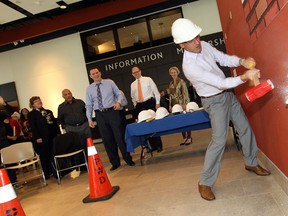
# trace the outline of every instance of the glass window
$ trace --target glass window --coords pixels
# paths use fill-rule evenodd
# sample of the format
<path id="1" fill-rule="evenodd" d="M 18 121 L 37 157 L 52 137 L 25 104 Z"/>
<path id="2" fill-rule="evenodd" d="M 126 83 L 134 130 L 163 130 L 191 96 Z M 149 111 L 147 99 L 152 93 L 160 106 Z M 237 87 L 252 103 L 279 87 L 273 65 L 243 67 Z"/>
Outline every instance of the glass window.
<path id="1" fill-rule="evenodd" d="M 181 8 L 171 10 L 159 13 L 121 23 L 109 26 L 99 29 L 92 30 L 81 34 L 81 39 L 86 62 L 89 62 L 113 56 L 131 52 L 136 50 L 143 49 L 172 42 L 171 27 L 175 20 L 183 17 Z"/>
<path id="2" fill-rule="evenodd" d="M 129 47 L 136 45 L 138 45 L 149 42 L 150 41 L 149 38 L 146 20 L 144 19 L 139 19 L 138 18 L 137 23 L 130 24 L 126 23 L 126 25 L 117 26 L 117 30 L 120 43 L 120 48 L 124 48 Z"/>
<path id="3" fill-rule="evenodd" d="M 153 40 L 157 40 L 170 37 L 172 36 L 171 33 L 171 27 L 174 21 L 179 18 L 182 18 L 182 15 L 181 10 L 174 10 L 172 11 L 164 12 L 160 14 L 154 15 L 149 17 L 152 35 Z"/>
<path id="4" fill-rule="evenodd" d="M 108 31 L 103 32 L 99 33 L 96 33 L 87 37 L 86 39 L 88 48 L 88 55 L 91 56 L 99 54 L 101 54 L 116 50 L 114 38 L 112 29 Z"/>

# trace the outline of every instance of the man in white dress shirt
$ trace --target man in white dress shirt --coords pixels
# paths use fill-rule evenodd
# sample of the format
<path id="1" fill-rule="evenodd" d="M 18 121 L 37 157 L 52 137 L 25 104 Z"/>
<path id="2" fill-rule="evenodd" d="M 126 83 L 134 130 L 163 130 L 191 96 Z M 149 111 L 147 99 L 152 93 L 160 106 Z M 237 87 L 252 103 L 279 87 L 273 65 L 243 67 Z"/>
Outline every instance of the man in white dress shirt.
<path id="1" fill-rule="evenodd" d="M 260 71 L 256 69 L 249 69 L 257 64 L 253 58 L 242 59 L 236 56 L 227 55 L 219 51 L 206 42 L 200 40 L 200 33 L 202 29 L 188 19 L 180 18 L 175 21 L 172 26 L 172 33 L 175 43 L 184 49 L 183 61 L 182 65 L 185 76 L 192 84 L 200 97 L 204 108 L 209 114 L 212 130 L 212 138 L 206 152 L 204 165 L 198 186 L 201 197 L 207 200 L 214 200 L 215 196 L 211 189 L 216 181 L 220 168 L 226 142 L 230 120 L 232 121 L 239 135 L 244 155 L 245 169 L 258 175 L 265 176 L 271 173 L 258 165 L 257 156 L 258 149 L 256 143 L 255 137 L 244 112 L 239 102 L 233 93 L 229 90 L 242 84 L 249 80 L 253 80 L 254 77 L 260 77 Z M 217 66 L 216 62 L 223 66 L 234 67 L 242 66 L 248 69 L 245 73 L 239 76 L 226 78 L 222 70 Z"/>
<path id="2" fill-rule="evenodd" d="M 156 85 L 153 80 L 149 77 L 142 76 L 142 72 L 140 68 L 138 66 L 134 66 L 132 69 L 132 74 L 135 79 L 135 81 L 131 83 L 131 96 L 133 104 L 135 108 L 134 118 L 137 118 L 139 113 L 143 110 L 146 110 L 151 109 L 155 111 L 160 107 L 160 94 Z M 150 142 L 152 149 L 152 151 L 156 150 L 161 153 L 162 149 L 162 142 L 160 137 L 152 137 L 154 138 L 150 138 Z M 140 84 L 142 93 L 141 98 L 138 97 L 140 97 L 139 93 L 139 89 L 138 85 Z"/>

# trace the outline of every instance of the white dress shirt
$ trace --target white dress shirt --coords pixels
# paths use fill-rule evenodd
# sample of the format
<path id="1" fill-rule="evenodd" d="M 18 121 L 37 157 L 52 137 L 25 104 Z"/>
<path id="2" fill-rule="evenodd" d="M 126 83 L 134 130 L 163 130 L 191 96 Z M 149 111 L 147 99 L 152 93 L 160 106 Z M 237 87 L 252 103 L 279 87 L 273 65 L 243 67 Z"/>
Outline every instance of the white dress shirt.
<path id="1" fill-rule="evenodd" d="M 149 77 L 142 76 L 139 78 L 140 80 L 142 90 L 143 98 L 143 102 L 147 101 L 148 100 L 152 97 L 155 98 L 156 102 L 156 104 L 160 104 L 160 95 L 157 87 L 153 80 Z M 135 80 L 135 81 L 131 83 L 131 95 L 132 101 L 134 106 L 136 106 L 137 102 L 139 102 L 138 95 L 138 79 Z"/>
<path id="2" fill-rule="evenodd" d="M 221 66 L 236 67 L 240 65 L 239 60 L 241 59 L 236 56 L 230 56 L 219 51 L 208 43 L 201 40 L 202 49 L 201 53 L 195 53 L 189 52 L 185 50 L 183 58 L 183 70 L 186 77 L 192 84 L 196 90 L 199 96 L 204 96 L 206 97 L 217 94 L 227 89 L 233 88 L 243 83 L 239 76 L 235 77 L 230 77 L 226 78 L 222 70 L 217 66 L 216 62 L 218 62 Z"/>

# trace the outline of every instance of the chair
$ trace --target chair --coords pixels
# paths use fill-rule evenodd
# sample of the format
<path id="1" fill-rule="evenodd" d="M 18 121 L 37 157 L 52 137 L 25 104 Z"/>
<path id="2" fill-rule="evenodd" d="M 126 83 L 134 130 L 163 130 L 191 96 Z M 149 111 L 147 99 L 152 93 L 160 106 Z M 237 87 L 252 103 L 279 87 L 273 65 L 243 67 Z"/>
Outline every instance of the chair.
<path id="1" fill-rule="evenodd" d="M 54 138 L 53 145 L 54 143 L 53 150 L 53 162 L 54 162 L 53 166 L 55 170 L 57 175 L 58 183 L 59 185 L 61 183 L 61 179 L 62 177 L 61 172 L 65 171 L 70 170 L 84 166 L 88 169 L 87 159 L 86 158 L 85 147 L 84 147 L 86 139 L 83 134 L 78 133 L 74 132 L 69 132 L 58 136 Z M 66 162 L 68 161 L 68 163 L 63 163 L 64 158 L 65 160 L 66 158 Z M 82 162 L 79 157 L 80 156 L 81 156 L 82 154 Z M 74 159 L 74 163 L 72 163 L 71 159 Z M 62 158 L 62 162 L 61 164 L 61 160 Z"/>
<path id="2" fill-rule="evenodd" d="M 45 179 L 44 173 L 42 169 L 39 156 L 35 153 L 33 147 L 32 142 L 24 142 L 20 143 L 17 143 L 7 147 L 1 149 L 1 161 L 5 168 L 8 169 L 16 169 L 25 168 L 26 166 L 28 172 L 23 172 L 23 178 L 19 181 L 17 177 L 17 183 L 24 182 L 34 179 L 41 176 L 43 179 L 44 184 L 47 185 L 47 183 Z M 38 167 L 41 172 L 41 174 L 40 174 L 36 172 L 35 174 L 36 167 Z M 34 165 L 34 169 L 30 170 L 29 166 Z"/>

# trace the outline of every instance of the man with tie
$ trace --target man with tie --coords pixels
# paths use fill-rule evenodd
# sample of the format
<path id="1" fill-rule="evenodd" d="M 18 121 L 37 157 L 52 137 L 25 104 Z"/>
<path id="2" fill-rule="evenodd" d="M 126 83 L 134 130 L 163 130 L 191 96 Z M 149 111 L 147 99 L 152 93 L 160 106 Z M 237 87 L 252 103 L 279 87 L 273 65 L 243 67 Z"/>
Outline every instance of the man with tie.
<path id="1" fill-rule="evenodd" d="M 92 117 L 93 109 L 95 112 L 95 118 L 108 156 L 109 160 L 112 165 L 110 172 L 120 167 L 120 159 L 118 153 L 118 146 L 125 162 L 130 166 L 134 166 L 135 164 L 132 160 L 132 158 L 126 149 L 126 145 L 124 141 L 124 137 L 125 131 L 121 120 L 120 111 L 122 96 L 116 84 L 110 79 L 102 79 L 100 70 L 98 68 L 90 69 L 90 78 L 95 81 L 87 87 L 86 94 L 86 115 L 88 119 L 90 128 L 94 128 L 95 126 Z"/>
<path id="2" fill-rule="evenodd" d="M 135 118 L 137 118 L 139 113 L 143 110 L 146 110 L 151 109 L 155 111 L 160 107 L 160 94 L 155 83 L 154 82 L 150 77 L 142 76 L 142 72 L 140 68 L 138 66 L 134 66 L 132 69 L 132 75 L 135 79 L 135 81 L 131 83 L 131 96 L 133 104 L 135 108 Z M 154 137 L 149 139 L 152 149 L 152 151 L 157 149 L 158 153 L 162 151 L 162 142 L 160 137 Z"/>

